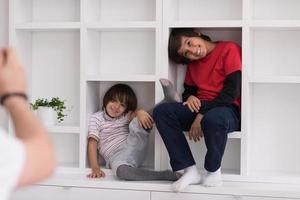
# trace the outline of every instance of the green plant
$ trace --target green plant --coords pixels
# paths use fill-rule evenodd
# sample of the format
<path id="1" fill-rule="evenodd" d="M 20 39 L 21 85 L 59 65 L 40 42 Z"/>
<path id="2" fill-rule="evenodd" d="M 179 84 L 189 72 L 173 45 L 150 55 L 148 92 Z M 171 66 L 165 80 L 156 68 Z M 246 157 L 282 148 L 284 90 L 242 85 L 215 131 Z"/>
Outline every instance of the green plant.
<path id="1" fill-rule="evenodd" d="M 57 115 L 57 119 L 59 123 L 63 121 L 65 116 L 68 116 L 64 113 L 66 109 L 65 102 L 65 100 L 62 100 L 58 97 L 53 97 L 49 102 L 49 100 L 44 98 L 40 98 L 36 100 L 32 103 L 30 103 L 30 105 L 33 110 L 37 110 L 40 107 L 49 107 L 53 108 Z"/>

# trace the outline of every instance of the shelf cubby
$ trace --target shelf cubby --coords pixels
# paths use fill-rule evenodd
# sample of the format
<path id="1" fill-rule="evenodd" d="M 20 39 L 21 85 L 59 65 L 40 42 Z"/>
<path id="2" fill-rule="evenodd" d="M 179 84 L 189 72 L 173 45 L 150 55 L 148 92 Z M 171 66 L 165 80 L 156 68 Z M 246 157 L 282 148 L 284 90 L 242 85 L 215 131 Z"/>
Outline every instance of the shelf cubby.
<path id="1" fill-rule="evenodd" d="M 113 21 L 156 21 L 156 0 L 87 0 L 87 22 Z"/>
<path id="2" fill-rule="evenodd" d="M 167 21 L 185 21 L 216 20 L 242 20 L 242 0 L 212 0 L 208 1 L 204 0 L 164 0 L 164 5 L 166 9 L 166 13 L 165 13 L 168 17 Z"/>
<path id="3" fill-rule="evenodd" d="M 300 51 L 299 47 L 300 43 L 299 35 L 300 33 L 300 28 L 295 29 L 283 28 L 251 28 L 250 37 L 250 41 L 251 67 L 250 74 L 255 77 L 256 76 L 300 76 L 300 61 L 299 57 Z"/>
<path id="4" fill-rule="evenodd" d="M 54 145 L 54 149 L 56 154 L 58 167 L 67 168 L 79 168 L 79 136 L 78 134 L 70 133 L 49 133 Z"/>
<path id="5" fill-rule="evenodd" d="M 300 88 L 300 84 L 289 84 L 275 83 L 271 84 L 265 83 L 253 83 L 250 88 L 251 94 L 251 109 L 250 126 L 251 128 L 249 136 L 249 175 L 258 176 L 260 175 L 277 177 L 282 176 L 289 176 L 293 175 L 295 178 L 300 176 L 300 158 L 294 153 L 300 151 L 300 126 L 299 122 L 300 118 L 300 103 L 299 105 L 300 97 L 298 92 Z"/>
<path id="6" fill-rule="evenodd" d="M 61 31 L 57 32 L 53 31 L 17 31 L 16 36 L 16 45 L 18 48 L 18 52 L 21 57 L 21 60 L 27 70 L 28 78 L 28 83 L 30 94 L 30 101 L 34 101 L 38 98 L 46 98 L 59 97 L 64 100 L 66 100 L 67 112 L 68 115 L 63 123 L 65 125 L 72 125 L 79 126 L 80 115 L 79 111 L 80 99 L 79 100 L 80 92 L 80 84 L 79 80 L 80 76 L 80 63 L 79 58 L 80 54 L 79 39 L 79 31 Z"/>
<path id="7" fill-rule="evenodd" d="M 252 18 L 255 20 L 300 20 L 300 12 L 299 14 L 300 1 L 296 0 L 253 0 L 252 2 L 251 0 L 252 14 Z"/>
<path id="8" fill-rule="evenodd" d="M 113 30 L 109 29 L 99 30 L 89 29 L 87 36 L 87 50 L 88 48 L 87 57 L 87 70 L 86 72 L 87 76 L 97 77 L 102 76 L 102 77 L 114 75 L 120 77 L 128 75 L 155 75 L 155 29 L 123 29 Z"/>
<path id="9" fill-rule="evenodd" d="M 90 116 L 97 111 L 102 108 L 102 100 L 104 95 L 108 88 L 115 84 L 120 83 L 128 84 L 134 91 L 137 97 L 138 101 L 138 108 L 141 108 L 147 111 L 153 107 L 155 103 L 155 94 L 154 96 L 155 88 L 155 82 L 130 82 L 108 81 L 88 81 L 87 84 L 87 89 L 86 110 L 87 116 L 86 123 L 88 123 Z M 149 139 L 148 153 L 144 163 L 143 167 L 154 169 L 154 151 L 155 147 L 154 138 L 154 131 L 151 131 Z M 87 130 L 86 133 L 87 135 Z"/>
<path id="10" fill-rule="evenodd" d="M 15 16 L 16 23 L 44 22 L 80 22 L 80 0 L 50 0 L 52 1 L 44 0 L 14 0 L 15 5 L 14 10 L 16 17 Z"/>

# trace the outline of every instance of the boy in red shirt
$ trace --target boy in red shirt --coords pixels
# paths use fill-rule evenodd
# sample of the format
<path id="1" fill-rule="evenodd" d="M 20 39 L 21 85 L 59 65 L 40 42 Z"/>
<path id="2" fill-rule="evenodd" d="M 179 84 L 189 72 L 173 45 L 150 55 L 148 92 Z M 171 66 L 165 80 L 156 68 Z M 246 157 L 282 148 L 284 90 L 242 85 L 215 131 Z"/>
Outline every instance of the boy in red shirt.
<path id="1" fill-rule="evenodd" d="M 184 92 L 182 96 L 183 103 L 165 103 L 155 108 L 154 113 L 154 120 L 169 153 L 170 159 L 170 163 L 174 171 L 184 170 L 184 175 L 172 185 L 173 191 L 180 191 L 190 184 L 196 184 L 202 181 L 205 186 L 218 186 L 222 184 L 221 173 L 221 163 L 227 140 L 227 134 L 240 129 L 240 105 L 241 83 L 241 48 L 233 42 L 212 42 L 210 38 L 191 29 L 174 29 L 171 34 L 169 40 L 169 55 L 170 59 L 177 63 L 188 64 L 184 84 Z M 195 162 L 188 144 L 182 131 L 189 131 L 189 138 L 199 142 L 200 137 L 204 136 L 207 152 L 205 158 L 205 164 L 204 168 L 208 171 L 203 181 L 196 167 Z"/>

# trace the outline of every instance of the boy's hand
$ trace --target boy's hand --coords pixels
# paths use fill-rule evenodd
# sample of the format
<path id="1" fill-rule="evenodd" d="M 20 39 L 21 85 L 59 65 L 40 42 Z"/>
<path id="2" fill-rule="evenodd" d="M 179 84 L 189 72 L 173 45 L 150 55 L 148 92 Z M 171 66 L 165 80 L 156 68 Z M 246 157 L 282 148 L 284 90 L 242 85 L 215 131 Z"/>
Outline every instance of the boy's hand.
<path id="1" fill-rule="evenodd" d="M 201 102 L 200 99 L 199 99 L 196 97 L 192 95 L 186 100 L 188 101 L 183 102 L 184 107 L 186 104 L 191 111 L 192 112 L 199 112 L 201 106 Z"/>
<path id="2" fill-rule="evenodd" d="M 92 172 L 86 176 L 89 178 L 98 178 L 105 177 L 105 173 L 99 168 L 92 168 Z"/>
<path id="3" fill-rule="evenodd" d="M 200 138 L 203 137 L 203 134 L 201 126 L 201 121 L 203 116 L 200 114 L 198 114 L 191 126 L 190 130 L 188 134 L 189 135 L 189 139 L 192 140 L 192 138 L 195 142 L 200 141 Z"/>
<path id="4" fill-rule="evenodd" d="M 151 129 L 153 124 L 153 120 L 151 116 L 145 111 L 141 109 L 140 109 L 136 111 L 136 115 L 139 121 L 140 126 L 144 128 L 145 129 Z"/>

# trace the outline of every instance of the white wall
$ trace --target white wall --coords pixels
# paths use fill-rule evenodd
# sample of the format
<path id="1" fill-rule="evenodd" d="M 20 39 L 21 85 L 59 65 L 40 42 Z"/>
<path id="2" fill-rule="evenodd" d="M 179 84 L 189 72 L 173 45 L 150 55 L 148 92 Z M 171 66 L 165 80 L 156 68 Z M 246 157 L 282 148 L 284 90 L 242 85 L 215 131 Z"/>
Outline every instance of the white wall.
<path id="1" fill-rule="evenodd" d="M 7 45 L 8 43 L 8 1 L 10 0 L 0 0 L 0 45 L 1 47 Z"/>
<path id="2" fill-rule="evenodd" d="M 8 44 L 8 1 L 10 0 L 0 0 L 0 47 L 7 46 Z M 3 108 L 0 108 L 0 126 L 8 128 L 7 127 L 7 117 Z"/>

